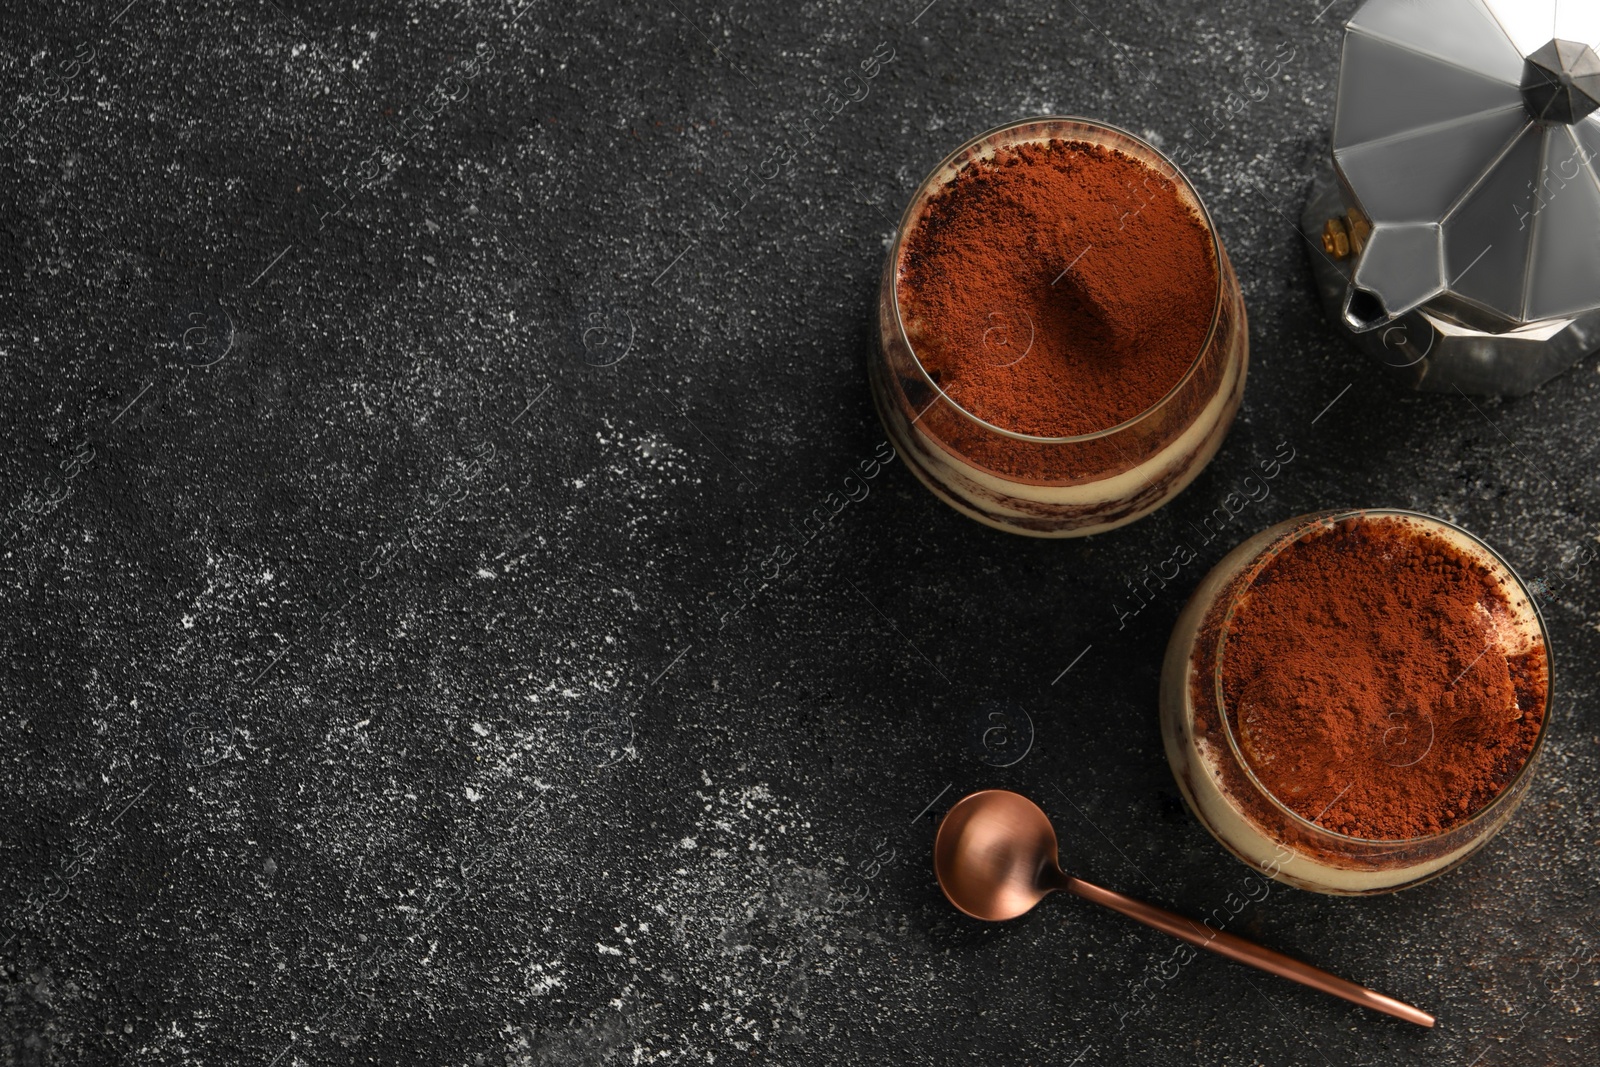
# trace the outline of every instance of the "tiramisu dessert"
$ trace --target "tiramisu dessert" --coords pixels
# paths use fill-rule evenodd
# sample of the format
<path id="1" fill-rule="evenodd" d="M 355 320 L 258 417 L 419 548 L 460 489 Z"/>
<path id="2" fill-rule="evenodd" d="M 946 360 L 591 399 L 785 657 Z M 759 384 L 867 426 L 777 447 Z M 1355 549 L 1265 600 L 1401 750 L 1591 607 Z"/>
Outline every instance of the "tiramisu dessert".
<path id="1" fill-rule="evenodd" d="M 1111 529 L 1151 512 L 1186 486 L 1214 455 L 1239 405 L 1247 365 L 1247 327 L 1238 282 L 1200 201 L 1180 172 L 1151 146 L 1116 128 L 1074 119 L 1039 119 L 994 130 L 958 149 L 917 189 L 886 264 L 879 300 L 879 349 L 870 365 L 874 399 L 892 440 L 920 480 L 956 509 L 995 527 L 1038 536 L 1078 536 Z"/>
<path id="2" fill-rule="evenodd" d="M 1181 790 L 1202 825 L 1241 860 L 1289 884 L 1326 893 L 1367 894 L 1410 886 L 1462 862 L 1504 824 L 1527 789 L 1544 734 L 1552 677 L 1547 642 L 1539 611 L 1507 563 L 1477 539 L 1444 521 L 1406 511 L 1370 510 L 1311 514 L 1268 529 L 1236 548 L 1204 579 L 1181 615 L 1169 645 L 1162 677 L 1161 710 L 1165 749 Z"/>

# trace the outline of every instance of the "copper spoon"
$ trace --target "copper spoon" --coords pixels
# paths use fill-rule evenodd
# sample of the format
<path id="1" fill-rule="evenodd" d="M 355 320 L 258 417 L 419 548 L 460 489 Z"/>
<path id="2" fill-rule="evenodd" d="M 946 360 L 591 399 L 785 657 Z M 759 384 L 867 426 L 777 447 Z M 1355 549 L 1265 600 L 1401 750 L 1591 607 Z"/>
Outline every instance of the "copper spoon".
<path id="1" fill-rule="evenodd" d="M 1022 916 L 1052 891 L 1065 890 L 1199 947 L 1369 1008 L 1429 1028 L 1436 1019 L 1426 1012 L 1231 934 L 1210 929 L 1193 920 L 1068 875 L 1059 866 L 1057 837 L 1046 813 L 1026 797 L 1006 790 L 987 790 L 967 795 L 952 807 L 939 826 L 934 847 L 934 870 L 945 895 L 960 911 L 980 920 L 999 921 Z"/>

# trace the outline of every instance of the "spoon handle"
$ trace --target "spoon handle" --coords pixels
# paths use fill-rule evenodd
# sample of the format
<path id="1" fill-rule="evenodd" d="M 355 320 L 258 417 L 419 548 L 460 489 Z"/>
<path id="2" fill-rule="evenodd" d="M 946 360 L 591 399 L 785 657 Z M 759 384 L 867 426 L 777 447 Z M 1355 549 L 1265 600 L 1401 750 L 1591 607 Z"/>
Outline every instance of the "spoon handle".
<path id="1" fill-rule="evenodd" d="M 1210 929 L 1196 921 L 1072 876 L 1063 875 L 1058 886 L 1086 900 L 1099 904 L 1198 947 L 1386 1014 L 1426 1027 L 1435 1026 L 1435 1017 L 1409 1005 L 1272 950 L 1227 933 Z"/>

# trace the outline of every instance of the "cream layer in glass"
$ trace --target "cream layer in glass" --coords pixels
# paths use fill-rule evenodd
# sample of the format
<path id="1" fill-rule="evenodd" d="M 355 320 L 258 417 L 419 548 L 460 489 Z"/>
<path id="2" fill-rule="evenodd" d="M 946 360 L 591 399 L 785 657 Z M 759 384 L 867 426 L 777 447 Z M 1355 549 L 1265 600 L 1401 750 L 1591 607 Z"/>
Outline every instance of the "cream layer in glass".
<path id="1" fill-rule="evenodd" d="M 891 440 L 915 475 L 942 500 L 968 516 L 995 528 L 1040 536 L 1080 536 L 1112 530 L 1151 513 L 1193 481 L 1216 455 L 1242 400 L 1247 358 L 1242 343 L 1234 356 L 1225 361 L 1218 391 L 1180 435 L 1147 459 L 1126 470 L 1076 484 L 1033 483 L 997 475 L 971 463 L 924 432 L 897 406 L 876 405 Z M 1062 529 L 1030 528 L 1067 514 L 1088 520 Z"/>

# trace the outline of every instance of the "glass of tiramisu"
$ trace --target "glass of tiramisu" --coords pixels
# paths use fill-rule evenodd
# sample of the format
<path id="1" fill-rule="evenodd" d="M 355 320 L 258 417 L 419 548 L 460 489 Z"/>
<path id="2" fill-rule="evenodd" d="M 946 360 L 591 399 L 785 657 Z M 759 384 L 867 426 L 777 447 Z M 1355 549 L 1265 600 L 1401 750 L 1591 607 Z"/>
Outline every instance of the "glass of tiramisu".
<path id="1" fill-rule="evenodd" d="M 1177 167 L 1152 146 L 1124 130 L 1083 119 L 1046 117 L 996 128 L 959 147 L 921 183 L 906 210 L 883 272 L 878 305 L 879 344 L 869 363 L 873 399 L 893 443 L 920 480 L 955 509 L 997 528 L 1037 536 L 1081 536 L 1115 528 L 1151 512 L 1184 488 L 1214 456 L 1241 402 L 1248 355 L 1246 315 L 1238 282 L 1200 198 Z"/>
<path id="2" fill-rule="evenodd" d="M 1540 611 L 1510 566 L 1483 542 L 1448 522 L 1403 509 L 1311 513 L 1269 528 L 1239 545 L 1204 578 L 1179 618 L 1167 651 L 1161 682 L 1161 721 L 1166 754 L 1187 804 L 1207 830 L 1242 861 L 1287 884 L 1331 894 L 1370 894 L 1408 887 L 1461 863 L 1504 825 L 1529 787 L 1548 721 L 1553 667 Z"/>

